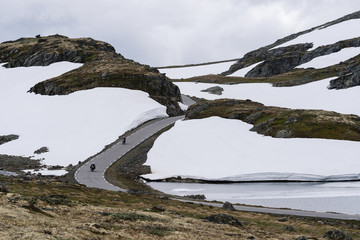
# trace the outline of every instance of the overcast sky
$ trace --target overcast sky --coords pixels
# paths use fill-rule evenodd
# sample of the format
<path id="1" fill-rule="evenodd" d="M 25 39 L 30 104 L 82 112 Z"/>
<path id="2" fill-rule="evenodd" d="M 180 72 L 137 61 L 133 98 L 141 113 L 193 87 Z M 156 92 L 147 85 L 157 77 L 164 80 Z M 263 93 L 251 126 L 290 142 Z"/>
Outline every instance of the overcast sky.
<path id="1" fill-rule="evenodd" d="M 108 42 L 113 45 L 118 53 L 142 63 L 154 66 L 203 62 L 241 57 L 245 53 L 271 43 L 282 37 L 335 19 L 356 11 L 360 10 L 360 0 L 354 0 L 17 0 L 1 1 L 0 16 L 0 41 L 14 40 L 26 36 L 60 34 L 72 37 L 90 37 Z"/>

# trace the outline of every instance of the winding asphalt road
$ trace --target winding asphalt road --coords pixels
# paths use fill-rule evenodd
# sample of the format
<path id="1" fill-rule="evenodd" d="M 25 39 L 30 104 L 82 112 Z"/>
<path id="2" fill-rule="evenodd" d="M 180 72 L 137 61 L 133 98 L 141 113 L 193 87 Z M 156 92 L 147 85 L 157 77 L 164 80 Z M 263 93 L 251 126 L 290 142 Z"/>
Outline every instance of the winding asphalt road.
<path id="1" fill-rule="evenodd" d="M 173 117 L 153 120 L 136 131 L 127 137 L 127 142 L 124 146 L 121 141 L 102 153 L 96 156 L 78 169 L 75 174 L 75 178 L 80 184 L 84 184 L 88 187 L 96 188 L 114 191 L 119 191 L 126 192 L 127 190 L 114 185 L 108 182 L 105 178 L 105 171 L 116 161 L 145 140 L 164 128 L 174 123 L 175 122 L 184 118 L 184 116 L 176 116 L 178 117 Z M 289 215 L 307 217 L 353 220 L 360 220 L 360 215 L 354 215 L 331 213 L 326 213 L 307 211 L 303 211 L 283 209 L 263 208 L 259 207 L 241 206 L 234 205 L 235 209 L 242 211 L 263 213 L 267 213 L 283 215 Z M 218 207 L 222 207 L 222 204 L 207 202 L 192 201 L 173 198 L 173 200 L 196 203 Z M 189 106 L 195 103 L 193 100 L 183 95 L 183 103 Z M 94 172 L 90 172 L 90 165 L 93 163 L 97 166 Z"/>

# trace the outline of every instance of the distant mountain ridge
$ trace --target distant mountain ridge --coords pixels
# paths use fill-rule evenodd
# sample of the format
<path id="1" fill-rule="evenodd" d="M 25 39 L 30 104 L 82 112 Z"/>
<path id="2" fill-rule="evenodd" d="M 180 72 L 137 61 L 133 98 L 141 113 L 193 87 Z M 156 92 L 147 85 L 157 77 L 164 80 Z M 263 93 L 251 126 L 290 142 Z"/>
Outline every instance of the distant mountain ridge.
<path id="1" fill-rule="evenodd" d="M 293 69 L 300 65 L 318 57 L 328 55 L 340 51 L 345 48 L 354 47 L 360 47 L 360 34 L 354 38 L 339 41 L 327 45 L 323 45 L 311 50 L 313 43 L 307 42 L 282 47 L 280 46 L 303 35 L 308 34 L 316 30 L 320 30 L 351 20 L 360 19 L 360 11 L 358 11 L 327 23 L 290 35 L 278 40 L 272 44 L 266 46 L 250 52 L 246 54 L 229 68 L 230 69 L 220 74 L 223 76 L 228 76 L 243 68 L 250 66 L 256 63 L 262 62 L 249 71 L 245 76 L 249 78 L 267 77 L 297 71 Z M 338 89 L 351 87 L 360 85 L 359 79 L 360 73 L 359 67 L 360 59 L 358 54 L 358 56 L 348 60 L 335 66 L 329 66 L 327 70 L 327 77 L 332 76 L 338 76 L 338 78 L 330 82 L 330 89 Z M 296 82 L 292 81 L 291 85 L 296 85 L 306 83 L 312 80 L 307 76 L 296 78 Z M 278 82 L 275 86 L 289 86 L 288 82 Z"/>

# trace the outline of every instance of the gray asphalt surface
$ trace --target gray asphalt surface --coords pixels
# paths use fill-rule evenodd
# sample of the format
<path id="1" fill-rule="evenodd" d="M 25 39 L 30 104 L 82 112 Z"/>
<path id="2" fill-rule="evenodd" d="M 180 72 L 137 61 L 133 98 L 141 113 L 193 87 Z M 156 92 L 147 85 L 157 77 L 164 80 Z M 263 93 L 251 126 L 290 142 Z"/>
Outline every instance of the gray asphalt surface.
<path id="1" fill-rule="evenodd" d="M 113 163 L 139 144 L 159 131 L 164 128 L 172 124 L 178 120 L 183 119 L 185 116 L 179 116 L 175 117 L 160 119 L 150 122 L 152 123 L 141 128 L 126 138 L 126 144 L 122 144 L 122 142 L 119 142 L 104 152 L 98 155 L 86 163 L 76 171 L 75 176 L 76 180 L 81 184 L 91 187 L 115 191 L 127 191 L 127 190 L 116 186 L 110 183 L 106 180 L 104 176 L 106 169 L 110 167 Z M 96 169 L 91 173 L 90 166 L 93 162 L 96 166 Z"/>
<path id="2" fill-rule="evenodd" d="M 124 145 L 120 142 L 116 144 L 106 151 L 98 155 L 89 161 L 77 170 L 75 174 L 75 178 L 80 184 L 84 184 L 88 187 L 98 188 L 107 190 L 127 192 L 127 190 L 114 185 L 107 181 L 104 176 L 106 169 L 110 167 L 113 163 L 139 144 L 159 131 L 175 122 L 184 118 L 184 116 L 178 116 L 167 118 L 154 120 L 144 126 L 129 136 L 127 138 L 126 144 Z M 287 215 L 307 217 L 324 218 L 350 220 L 360 220 L 360 215 L 354 215 L 331 213 L 325 213 L 317 212 L 282 209 L 267 208 L 244 206 L 234 206 L 237 210 L 250 212 L 267 213 L 283 215 Z M 196 203 L 205 205 L 209 205 L 217 207 L 222 207 L 222 204 L 207 202 L 202 202 L 173 198 L 173 200 Z M 183 95 L 183 103 L 189 106 L 195 103 L 193 100 Z M 90 165 L 93 163 L 97 166 L 94 172 L 90 172 Z"/>

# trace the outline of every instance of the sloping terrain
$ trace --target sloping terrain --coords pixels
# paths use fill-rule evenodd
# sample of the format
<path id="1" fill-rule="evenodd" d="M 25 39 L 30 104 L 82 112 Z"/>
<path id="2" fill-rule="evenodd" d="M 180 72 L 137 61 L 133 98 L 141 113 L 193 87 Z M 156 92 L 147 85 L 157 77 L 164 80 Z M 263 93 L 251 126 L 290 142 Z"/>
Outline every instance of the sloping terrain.
<path id="1" fill-rule="evenodd" d="M 190 106 L 186 113 L 186 119 L 198 119 L 216 116 L 229 119 L 238 119 L 254 125 L 251 131 L 256 131 L 257 133 L 279 138 L 315 138 L 334 139 L 360 141 L 360 117 L 356 115 L 348 115 L 322 110 L 296 110 L 284 108 L 263 106 L 263 104 L 246 100 L 240 100 L 220 99 L 218 100 L 201 102 L 195 105 Z"/>
<path id="2" fill-rule="evenodd" d="M 118 87 L 144 91 L 149 93 L 152 98 L 167 107 L 167 113 L 170 115 L 179 115 L 183 113 L 178 104 L 181 100 L 180 92 L 178 88 L 170 82 L 161 74 L 157 70 L 146 65 L 142 65 L 126 58 L 116 53 L 114 48 L 110 44 L 94 40 L 89 38 L 73 39 L 58 35 L 47 37 L 25 38 L 0 44 L 0 62 L 8 62 L 4 66 L 9 68 L 23 66 L 46 66 L 52 63 L 66 61 L 85 64 L 81 67 L 60 76 L 37 84 L 29 90 L 37 94 L 50 95 L 62 95 L 71 93 L 76 91 L 90 89 L 98 87 Z"/>
<path id="3" fill-rule="evenodd" d="M 194 81 L 223 83 L 264 82 L 273 83 L 276 87 L 285 86 L 292 86 L 299 85 L 331 77 L 338 77 L 330 82 L 329 89 L 342 89 L 360 85 L 358 64 L 360 64 L 359 52 L 360 42 L 360 36 L 356 30 L 360 22 L 360 11 L 358 11 L 338 19 L 312 28 L 307 30 L 284 37 L 271 44 L 248 53 L 231 65 L 229 69 L 224 71 L 218 75 L 192 77 L 175 81 Z M 334 62 L 329 63 L 319 68 L 314 68 L 309 65 L 304 65 L 319 57 L 330 56 L 349 49 L 356 49 L 344 59 L 340 57 Z M 244 78 L 237 77 L 237 72 L 247 68 L 251 68 L 244 71 Z M 302 65 L 307 69 L 296 69 Z"/>

